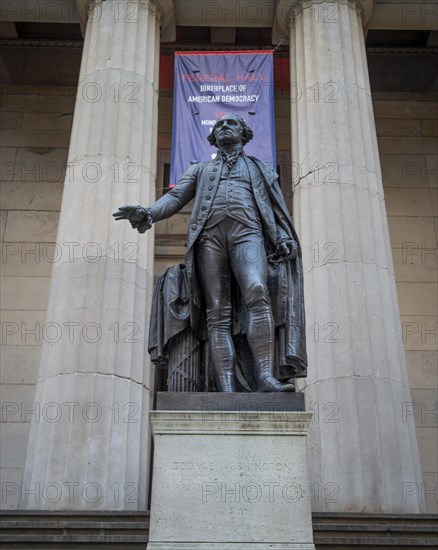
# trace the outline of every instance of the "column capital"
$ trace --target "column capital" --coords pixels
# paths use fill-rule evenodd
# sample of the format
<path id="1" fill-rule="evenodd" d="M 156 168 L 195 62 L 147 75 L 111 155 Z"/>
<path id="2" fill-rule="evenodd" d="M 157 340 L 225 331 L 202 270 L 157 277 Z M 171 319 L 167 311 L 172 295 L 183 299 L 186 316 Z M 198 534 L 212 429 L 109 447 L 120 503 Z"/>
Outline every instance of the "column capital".
<path id="1" fill-rule="evenodd" d="M 374 0 L 326 0 L 322 3 L 321 0 L 278 0 L 275 7 L 273 25 L 273 43 L 286 42 L 289 36 L 290 28 L 290 24 L 299 19 L 304 9 L 313 9 L 317 8 L 319 12 L 315 12 L 315 22 L 321 21 L 335 22 L 337 10 L 335 6 L 331 7 L 330 4 L 338 4 L 349 5 L 361 12 L 362 23 L 365 28 L 370 21 L 374 5 Z"/>
<path id="2" fill-rule="evenodd" d="M 146 8 L 152 5 L 157 8 L 160 21 L 161 40 L 167 42 L 175 41 L 176 37 L 176 30 L 175 11 L 174 0 L 135 0 Z M 82 31 L 83 35 L 85 35 L 85 29 L 89 14 L 93 7 L 107 0 L 76 0 L 76 3 Z"/>

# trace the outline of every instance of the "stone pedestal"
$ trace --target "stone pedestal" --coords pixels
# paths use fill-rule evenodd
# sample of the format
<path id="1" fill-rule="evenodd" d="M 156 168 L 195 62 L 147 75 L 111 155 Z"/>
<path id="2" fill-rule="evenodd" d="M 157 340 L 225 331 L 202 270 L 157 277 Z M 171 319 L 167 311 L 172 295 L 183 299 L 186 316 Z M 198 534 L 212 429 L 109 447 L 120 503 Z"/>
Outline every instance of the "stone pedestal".
<path id="1" fill-rule="evenodd" d="M 306 455 L 306 434 L 312 414 L 301 412 L 249 411 L 237 411 L 155 411 L 150 414 L 154 441 L 154 458 L 150 534 L 147 550 L 240 550 L 314 550 Z"/>

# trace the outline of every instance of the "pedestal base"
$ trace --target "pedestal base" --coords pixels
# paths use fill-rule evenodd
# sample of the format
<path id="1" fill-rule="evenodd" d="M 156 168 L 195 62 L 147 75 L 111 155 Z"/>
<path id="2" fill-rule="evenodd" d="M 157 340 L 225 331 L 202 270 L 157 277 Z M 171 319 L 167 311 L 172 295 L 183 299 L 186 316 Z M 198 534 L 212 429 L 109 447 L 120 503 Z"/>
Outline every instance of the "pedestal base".
<path id="1" fill-rule="evenodd" d="M 149 543 L 146 550 L 315 550 L 315 546 L 311 543 L 307 544 L 295 543 L 278 544 L 274 543 L 169 543 Z"/>
<path id="2" fill-rule="evenodd" d="M 258 411 L 241 415 L 231 411 L 155 411 L 150 413 L 154 440 L 154 456 L 150 532 L 148 550 L 314 550 L 306 456 L 306 436 L 311 414 L 302 412 Z"/>

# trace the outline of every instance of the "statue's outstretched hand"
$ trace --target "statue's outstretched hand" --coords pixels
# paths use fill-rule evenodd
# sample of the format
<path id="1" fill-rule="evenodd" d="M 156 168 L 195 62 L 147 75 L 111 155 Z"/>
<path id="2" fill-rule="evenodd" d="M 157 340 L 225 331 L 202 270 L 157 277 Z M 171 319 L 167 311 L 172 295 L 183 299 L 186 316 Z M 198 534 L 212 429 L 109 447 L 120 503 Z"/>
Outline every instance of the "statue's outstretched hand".
<path id="1" fill-rule="evenodd" d="M 273 253 L 268 256 L 269 263 L 276 265 L 284 261 L 291 260 L 296 258 L 298 253 L 298 246 L 297 242 L 292 239 L 284 239 L 277 244 L 277 248 Z"/>
<path id="2" fill-rule="evenodd" d="M 119 207 L 118 211 L 112 214 L 116 220 L 128 220 L 133 228 L 138 230 L 142 234 L 152 226 L 152 216 L 150 208 L 145 208 L 139 205 L 135 206 L 130 205 L 127 205 Z"/>

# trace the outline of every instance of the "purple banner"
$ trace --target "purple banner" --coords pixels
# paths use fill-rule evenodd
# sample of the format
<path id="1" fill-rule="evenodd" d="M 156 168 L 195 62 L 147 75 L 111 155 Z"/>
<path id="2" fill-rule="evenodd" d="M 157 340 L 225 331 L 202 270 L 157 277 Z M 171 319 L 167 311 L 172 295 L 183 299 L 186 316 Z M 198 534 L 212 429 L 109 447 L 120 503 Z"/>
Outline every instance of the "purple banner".
<path id="1" fill-rule="evenodd" d="M 255 156 L 276 169 L 276 161 L 273 74 L 273 51 L 240 51 L 238 52 L 175 52 L 175 69 L 172 144 L 170 186 L 174 186 L 191 164 L 209 160 L 216 155 L 216 149 L 209 144 L 207 138 L 217 120 L 227 113 L 236 113 L 244 119 L 254 132 L 254 139 L 244 148 L 247 154 Z"/>

